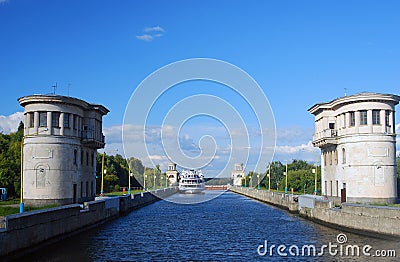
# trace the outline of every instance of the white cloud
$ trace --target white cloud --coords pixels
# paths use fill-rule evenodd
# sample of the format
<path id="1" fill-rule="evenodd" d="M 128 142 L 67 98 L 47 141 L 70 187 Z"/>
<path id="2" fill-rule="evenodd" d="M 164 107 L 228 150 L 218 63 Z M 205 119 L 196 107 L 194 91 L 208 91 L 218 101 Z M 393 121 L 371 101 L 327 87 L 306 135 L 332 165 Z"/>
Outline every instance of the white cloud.
<path id="1" fill-rule="evenodd" d="M 150 35 L 146 34 L 142 35 L 136 36 L 137 39 L 150 42 L 151 41 L 155 38 L 154 37 Z"/>
<path id="2" fill-rule="evenodd" d="M 7 116 L 0 115 L 0 133 L 4 133 L 7 134 L 11 132 L 16 132 L 18 128 L 20 122 L 23 121 L 23 112 L 17 112 Z"/>
<path id="3" fill-rule="evenodd" d="M 153 27 L 146 27 L 144 30 L 144 32 L 165 32 L 165 30 L 159 26 L 155 26 Z"/>
<path id="4" fill-rule="evenodd" d="M 140 40 L 144 41 L 149 42 L 153 41 L 155 38 L 162 37 L 165 31 L 164 29 L 159 26 L 154 26 L 152 27 L 147 27 L 143 29 L 144 34 L 136 36 L 137 39 Z"/>

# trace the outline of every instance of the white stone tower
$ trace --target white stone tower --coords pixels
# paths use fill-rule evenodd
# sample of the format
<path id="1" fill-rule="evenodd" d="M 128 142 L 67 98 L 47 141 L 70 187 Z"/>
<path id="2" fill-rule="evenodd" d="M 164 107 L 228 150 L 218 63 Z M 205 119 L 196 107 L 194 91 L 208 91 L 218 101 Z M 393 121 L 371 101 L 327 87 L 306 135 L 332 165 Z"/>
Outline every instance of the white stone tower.
<path id="1" fill-rule="evenodd" d="M 245 176 L 245 172 L 243 166 L 243 164 L 240 164 L 236 163 L 235 166 L 234 170 L 232 171 L 231 176 L 233 180 L 233 185 L 236 186 L 242 186 L 242 182 Z"/>
<path id="2" fill-rule="evenodd" d="M 178 179 L 179 173 L 176 169 L 176 165 L 175 163 L 172 163 L 168 164 L 168 171 L 167 169 L 166 174 L 169 180 L 170 185 L 174 186 L 178 184 Z"/>
<path id="3" fill-rule="evenodd" d="M 320 103 L 313 106 L 308 111 L 315 116 L 315 133 L 313 139 L 314 146 L 321 148 L 322 178 L 322 194 L 334 197 L 341 197 L 341 200 L 350 202 L 391 203 L 396 202 L 397 198 L 396 164 L 395 159 L 396 145 L 395 122 L 395 106 L 400 102 L 400 97 L 396 95 L 371 93 L 361 93 L 354 95 L 342 97 L 327 103 Z"/>
<path id="4" fill-rule="evenodd" d="M 33 95 L 19 98 L 19 102 L 24 108 L 23 170 L 23 194 L 24 202 L 28 205 L 68 204 L 94 200 L 96 188 L 96 150 L 104 147 L 104 136 L 102 132 L 102 116 L 110 112 L 103 105 L 91 104 L 79 99 L 57 95 Z"/>

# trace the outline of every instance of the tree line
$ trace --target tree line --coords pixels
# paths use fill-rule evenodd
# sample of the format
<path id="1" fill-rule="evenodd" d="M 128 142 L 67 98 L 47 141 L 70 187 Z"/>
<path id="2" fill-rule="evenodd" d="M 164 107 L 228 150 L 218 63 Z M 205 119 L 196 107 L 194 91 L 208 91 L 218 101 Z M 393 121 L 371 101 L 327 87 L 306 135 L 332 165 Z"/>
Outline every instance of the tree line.
<path id="1" fill-rule="evenodd" d="M 128 177 L 129 169 L 131 174 L 131 188 L 141 188 L 145 184 L 147 188 L 163 187 L 168 185 L 166 174 L 161 171 L 159 165 L 153 168 L 145 167 L 139 159 L 133 157 L 126 159 L 117 153 L 117 155 L 104 155 L 104 165 L 106 172 L 104 175 L 104 192 L 111 192 L 128 186 Z M 9 134 L 0 133 L 0 187 L 6 187 L 10 197 L 15 197 L 20 195 L 20 186 L 21 144 L 23 137 L 24 124 L 20 122 L 17 131 Z M 305 192 L 311 194 L 314 190 L 314 175 L 312 172 L 315 166 L 303 160 L 294 160 L 288 164 L 288 191 L 292 188 L 297 192 Z M 286 179 L 284 173 L 286 170 L 286 164 L 279 161 L 274 161 L 269 165 L 271 177 L 271 189 L 280 190 L 284 190 Z M 243 181 L 243 186 L 258 186 L 258 179 L 257 175 L 260 175 L 260 186 L 264 188 L 268 188 L 268 164 L 264 173 L 259 173 L 252 171 L 248 173 Z M 97 191 L 95 192 L 100 192 L 101 182 L 102 158 L 102 154 L 97 153 L 96 160 L 96 167 L 97 173 L 96 177 Z M 400 157 L 396 157 L 397 171 L 397 179 L 398 193 L 400 197 Z M 321 169 L 318 165 L 318 192 L 321 192 Z"/>
<path id="2" fill-rule="evenodd" d="M 286 178 L 285 174 L 286 170 L 286 164 L 279 161 L 275 161 L 266 166 L 266 171 L 262 173 L 251 171 L 246 175 L 242 183 L 243 186 L 257 187 L 260 180 L 260 188 L 269 188 L 269 181 L 268 174 L 270 174 L 270 184 L 271 190 L 284 191 L 286 184 Z M 315 165 L 309 163 L 303 160 L 293 160 L 291 163 L 287 163 L 288 183 L 288 192 L 292 189 L 296 192 L 303 192 L 310 194 L 314 192 L 315 178 L 315 173 L 312 172 L 315 171 Z M 317 188 L 318 192 L 321 192 L 321 169 L 319 165 L 317 168 L 317 180 L 318 178 Z"/>

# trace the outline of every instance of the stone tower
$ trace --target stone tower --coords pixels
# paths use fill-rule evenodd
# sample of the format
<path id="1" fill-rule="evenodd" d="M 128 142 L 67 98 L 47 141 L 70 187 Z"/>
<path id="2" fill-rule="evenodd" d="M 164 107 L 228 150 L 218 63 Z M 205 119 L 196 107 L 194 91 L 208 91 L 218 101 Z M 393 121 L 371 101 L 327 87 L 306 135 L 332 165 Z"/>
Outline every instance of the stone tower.
<path id="1" fill-rule="evenodd" d="M 168 164 L 168 171 L 167 169 L 166 174 L 169 180 L 170 185 L 174 186 L 177 185 L 178 181 L 179 172 L 176 169 L 176 165 L 175 163 L 172 163 Z"/>
<path id="2" fill-rule="evenodd" d="M 235 166 L 234 170 L 232 171 L 231 176 L 233 180 L 233 185 L 236 186 L 242 186 L 242 182 L 245 176 L 245 172 L 243 166 L 243 164 L 240 164 L 236 163 Z"/>
<path id="3" fill-rule="evenodd" d="M 33 95 L 19 98 L 19 102 L 24 108 L 23 170 L 23 194 L 24 202 L 28 205 L 42 205 L 79 203 L 94 200 L 96 188 L 96 157 L 97 149 L 105 147 L 104 136 L 102 132 L 102 117 L 109 112 L 103 105 L 91 104 L 76 98 L 57 95 Z"/>
<path id="4" fill-rule="evenodd" d="M 340 197 L 342 201 L 355 202 L 371 202 L 392 203 L 397 201 L 396 162 L 395 158 L 396 146 L 395 121 L 395 106 L 400 102 L 400 97 L 396 95 L 371 93 L 361 93 L 354 95 L 338 98 L 330 102 L 316 104 L 310 108 L 309 112 L 315 115 L 315 133 L 313 137 L 314 146 L 321 148 L 322 186 L 322 194 L 331 197 Z"/>

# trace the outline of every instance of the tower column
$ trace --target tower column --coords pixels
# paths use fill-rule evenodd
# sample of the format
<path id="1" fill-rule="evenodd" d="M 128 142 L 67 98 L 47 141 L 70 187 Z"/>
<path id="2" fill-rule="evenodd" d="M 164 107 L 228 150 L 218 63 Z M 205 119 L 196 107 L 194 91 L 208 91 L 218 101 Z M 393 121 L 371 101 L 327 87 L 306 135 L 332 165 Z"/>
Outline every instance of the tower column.
<path id="1" fill-rule="evenodd" d="M 60 115 L 60 135 L 63 136 L 64 134 L 64 120 L 65 114 L 62 112 Z"/>
<path id="2" fill-rule="evenodd" d="M 38 134 L 36 133 L 38 133 L 39 121 L 39 112 L 35 111 L 34 114 L 34 133 Z"/>
<path id="3" fill-rule="evenodd" d="M 367 110 L 367 125 L 369 129 L 369 133 L 373 133 L 373 123 L 372 110 Z"/>
<path id="4" fill-rule="evenodd" d="M 387 132 L 386 127 L 386 110 L 382 110 L 384 109 L 380 110 L 380 117 L 381 131 L 382 133 L 386 133 Z"/>

